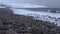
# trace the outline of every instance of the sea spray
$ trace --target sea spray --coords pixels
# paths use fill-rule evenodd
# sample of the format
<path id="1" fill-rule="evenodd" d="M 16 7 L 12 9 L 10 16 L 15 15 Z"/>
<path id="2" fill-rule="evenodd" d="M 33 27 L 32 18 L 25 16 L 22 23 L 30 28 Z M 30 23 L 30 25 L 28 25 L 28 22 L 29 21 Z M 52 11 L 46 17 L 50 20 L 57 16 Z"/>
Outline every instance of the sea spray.
<path id="1" fill-rule="evenodd" d="M 34 14 L 30 13 L 32 14 L 27 14 L 27 16 L 33 16 L 34 18 L 35 19 L 44 21 L 48 21 L 48 22 L 56 24 L 58 26 L 60 26 L 60 19 L 56 18 L 57 17 L 52 17 L 48 15 L 44 15 Z"/>

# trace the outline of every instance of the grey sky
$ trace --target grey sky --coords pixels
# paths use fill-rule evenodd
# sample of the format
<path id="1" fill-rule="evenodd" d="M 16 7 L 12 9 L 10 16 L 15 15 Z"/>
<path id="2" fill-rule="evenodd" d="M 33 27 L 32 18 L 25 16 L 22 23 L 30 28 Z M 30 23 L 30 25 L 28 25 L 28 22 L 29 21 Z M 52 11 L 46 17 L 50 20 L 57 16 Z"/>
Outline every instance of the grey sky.
<path id="1" fill-rule="evenodd" d="M 26 4 L 24 3 L 33 4 L 41 5 L 45 6 L 57 8 L 60 8 L 60 0 L 0 0 L 1 3 L 1 1 L 4 2 L 9 3 L 7 2 L 13 3 L 17 3 L 22 4 L 20 3 Z"/>
<path id="2" fill-rule="evenodd" d="M 22 3 L 26 3 L 35 4 L 42 5 L 50 7 L 53 7 L 60 8 L 60 0 L 20 0 L 18 1 Z"/>

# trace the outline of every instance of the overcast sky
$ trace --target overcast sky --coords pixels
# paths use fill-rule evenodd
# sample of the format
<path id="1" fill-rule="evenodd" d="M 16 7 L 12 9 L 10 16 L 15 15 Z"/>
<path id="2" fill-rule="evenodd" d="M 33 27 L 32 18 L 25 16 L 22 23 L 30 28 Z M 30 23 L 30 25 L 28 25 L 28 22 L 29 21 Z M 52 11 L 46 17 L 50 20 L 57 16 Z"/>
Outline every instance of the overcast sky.
<path id="1" fill-rule="evenodd" d="M 0 2 L 4 3 L 3 2 L 8 3 L 12 3 L 15 4 L 13 3 L 24 4 L 33 4 L 46 6 L 50 7 L 59 8 L 60 8 L 60 0 L 0 0 Z"/>

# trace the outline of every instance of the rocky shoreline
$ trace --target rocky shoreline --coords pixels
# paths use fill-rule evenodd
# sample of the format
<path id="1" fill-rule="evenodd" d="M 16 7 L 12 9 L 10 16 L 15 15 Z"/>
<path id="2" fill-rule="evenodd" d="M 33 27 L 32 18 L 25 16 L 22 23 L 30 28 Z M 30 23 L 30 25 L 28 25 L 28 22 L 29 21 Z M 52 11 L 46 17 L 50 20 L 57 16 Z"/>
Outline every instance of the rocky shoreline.
<path id="1" fill-rule="evenodd" d="M 47 15 L 46 15 L 34 14 L 30 13 L 32 14 L 27 14 L 27 16 L 33 16 L 34 18 L 35 19 L 44 21 L 48 21 L 48 22 L 56 24 L 58 26 L 60 26 L 60 18 L 58 17 L 54 17 Z"/>
<path id="2" fill-rule="evenodd" d="M 60 26 L 56 26 L 54 23 L 50 23 L 46 21 L 38 20 L 37 20 L 30 16 L 26 16 L 22 15 L 14 14 L 12 10 L 4 8 L 0 8 L 0 34 L 60 34 Z"/>

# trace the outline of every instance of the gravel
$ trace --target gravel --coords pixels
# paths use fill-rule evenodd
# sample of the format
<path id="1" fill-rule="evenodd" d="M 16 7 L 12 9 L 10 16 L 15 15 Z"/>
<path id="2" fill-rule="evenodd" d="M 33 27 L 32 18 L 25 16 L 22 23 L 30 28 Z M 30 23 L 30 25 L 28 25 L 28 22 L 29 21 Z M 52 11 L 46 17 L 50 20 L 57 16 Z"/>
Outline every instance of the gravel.
<path id="1" fill-rule="evenodd" d="M 0 34 L 60 34 L 60 26 L 56 26 L 54 23 L 50 23 L 46 21 L 38 20 L 35 19 L 31 16 L 27 16 L 15 14 L 14 15 L 13 10 L 5 8 L 0 8 Z"/>

